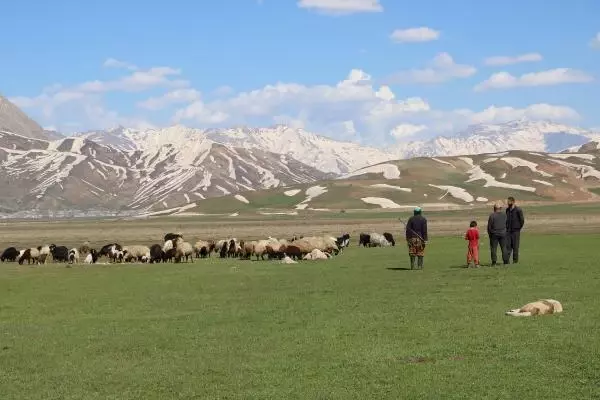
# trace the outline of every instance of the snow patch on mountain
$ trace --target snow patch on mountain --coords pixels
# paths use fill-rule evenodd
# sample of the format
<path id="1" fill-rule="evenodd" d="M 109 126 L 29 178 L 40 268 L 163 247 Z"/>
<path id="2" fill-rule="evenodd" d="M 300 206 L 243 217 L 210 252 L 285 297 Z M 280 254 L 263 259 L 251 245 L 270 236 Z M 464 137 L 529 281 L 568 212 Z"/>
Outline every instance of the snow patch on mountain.
<path id="1" fill-rule="evenodd" d="M 241 202 L 246 203 L 244 204 L 249 204 L 250 202 L 243 196 L 239 194 L 237 194 L 233 197 Z"/>
<path id="2" fill-rule="evenodd" d="M 489 174 L 482 170 L 480 166 L 475 166 L 470 170 L 468 172 L 470 178 L 466 181 L 467 183 L 476 181 L 481 180 L 485 181 L 484 187 L 495 187 L 511 189 L 520 190 L 531 192 L 535 192 L 536 189 L 533 187 L 529 187 L 516 184 L 511 184 L 497 181 L 493 176 Z"/>
<path id="3" fill-rule="evenodd" d="M 372 184 L 371 187 L 379 188 L 390 189 L 406 192 L 412 192 L 412 189 L 410 188 L 406 188 L 392 185 L 384 184 Z"/>
<path id="4" fill-rule="evenodd" d="M 389 199 L 385 198 L 377 197 L 365 197 L 360 199 L 367 204 L 379 205 L 382 208 L 401 208 L 402 206 Z"/>
<path id="5" fill-rule="evenodd" d="M 429 184 L 429 186 L 437 188 L 447 192 L 439 198 L 440 200 L 445 197 L 446 194 L 450 194 L 453 197 L 464 201 L 468 203 L 473 202 L 475 198 L 469 193 L 466 189 L 454 186 L 446 185 L 437 185 Z"/>

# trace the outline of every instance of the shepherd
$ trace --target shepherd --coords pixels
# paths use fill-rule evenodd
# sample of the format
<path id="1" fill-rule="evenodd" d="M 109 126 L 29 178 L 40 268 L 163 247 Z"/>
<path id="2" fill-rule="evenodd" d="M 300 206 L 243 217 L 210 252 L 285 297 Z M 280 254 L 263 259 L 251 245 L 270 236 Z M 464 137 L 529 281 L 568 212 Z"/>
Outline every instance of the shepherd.
<path id="1" fill-rule="evenodd" d="M 417 263 L 417 269 L 423 269 L 424 251 L 428 240 L 427 221 L 425 217 L 423 217 L 421 207 L 416 207 L 412 217 L 410 217 L 406 224 L 406 238 L 408 246 L 411 265 L 411 269 L 415 269 L 415 260 Z"/>
<path id="2" fill-rule="evenodd" d="M 506 222 L 507 234 L 506 248 L 509 259 L 512 254 L 513 264 L 517 264 L 519 260 L 520 233 L 525 223 L 525 221 L 522 209 L 515 204 L 515 198 L 511 196 L 507 200 L 508 206 L 506 210 L 506 214 L 507 218 Z"/>

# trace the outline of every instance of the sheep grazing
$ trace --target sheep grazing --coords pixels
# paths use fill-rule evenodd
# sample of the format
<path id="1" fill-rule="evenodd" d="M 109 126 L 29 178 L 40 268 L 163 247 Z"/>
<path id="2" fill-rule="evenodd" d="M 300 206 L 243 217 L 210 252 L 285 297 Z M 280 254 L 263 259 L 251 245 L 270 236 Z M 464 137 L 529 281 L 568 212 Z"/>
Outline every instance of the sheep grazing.
<path id="1" fill-rule="evenodd" d="M 209 256 L 210 256 L 210 252 L 212 251 L 211 244 L 210 242 L 200 240 L 196 242 L 196 244 L 192 247 L 194 247 L 194 251 L 196 256 L 196 258 L 205 258 Z"/>
<path id="2" fill-rule="evenodd" d="M 350 242 L 350 235 L 346 233 L 336 239 L 336 243 L 340 251 L 345 248 L 349 246 Z"/>
<path id="3" fill-rule="evenodd" d="M 229 242 L 227 253 L 227 257 L 236 257 L 238 253 L 238 246 L 235 240 L 233 239 L 232 238 Z"/>
<path id="4" fill-rule="evenodd" d="M 0 257 L 0 261 L 4 262 L 6 261 L 10 261 L 12 262 L 17 261 L 16 260 L 19 255 L 19 251 L 14 247 L 10 247 L 6 249 L 5 249 Z"/>
<path id="5" fill-rule="evenodd" d="M 280 246 L 279 240 L 278 242 L 277 239 L 271 238 L 270 239 L 262 240 L 257 241 L 254 246 L 254 254 L 258 260 L 259 258 L 263 260 L 265 255 L 268 255 L 268 251 L 267 246 L 271 246 L 272 249 L 275 245 L 276 246 L 278 250 Z"/>
<path id="6" fill-rule="evenodd" d="M 184 257 L 186 262 L 190 259 L 193 263 L 193 254 L 194 250 L 192 244 L 185 242 L 180 238 L 176 240 L 175 251 L 175 262 L 179 263 Z"/>
<path id="7" fill-rule="evenodd" d="M 116 243 L 112 243 L 106 245 L 102 247 L 99 253 L 99 256 L 105 256 L 109 258 L 112 262 L 116 262 L 117 260 L 122 261 L 123 257 L 122 250 L 123 252 L 123 247 L 120 245 Z"/>
<path id="8" fill-rule="evenodd" d="M 370 247 L 385 247 L 390 246 L 390 242 L 384 237 L 384 235 L 377 233 L 370 233 Z"/>
<path id="9" fill-rule="evenodd" d="M 71 248 L 73 249 L 69 250 L 69 255 L 68 259 L 69 264 L 75 264 L 79 263 L 80 255 L 79 257 L 79 252 L 77 248 Z"/>
<path id="10" fill-rule="evenodd" d="M 301 249 L 297 246 L 293 244 L 291 244 L 284 247 L 283 251 L 286 257 L 288 257 L 296 260 L 301 259 L 303 255 Z"/>
<path id="11" fill-rule="evenodd" d="M 269 259 L 277 259 L 282 260 L 285 256 L 285 251 L 288 244 L 287 240 L 283 240 L 275 241 L 277 239 L 270 239 L 271 243 L 265 246 L 265 250 L 268 255 Z"/>
<path id="12" fill-rule="evenodd" d="M 223 258 L 227 258 L 227 252 L 229 249 L 229 243 L 225 242 L 223 242 L 222 246 L 221 244 L 221 249 L 219 252 L 219 257 Z"/>
<path id="13" fill-rule="evenodd" d="M 164 260 L 165 253 L 162 249 L 161 245 L 159 244 L 155 244 L 150 247 L 150 263 L 156 263 L 160 262 Z"/>
<path id="14" fill-rule="evenodd" d="M 150 250 L 147 246 L 135 245 L 133 246 L 125 246 L 122 251 L 123 255 L 123 260 L 126 262 L 131 262 L 135 261 L 144 262 L 148 262 L 150 259 Z"/>
<path id="15" fill-rule="evenodd" d="M 336 243 L 336 239 L 332 237 L 328 236 L 322 237 L 307 237 L 294 241 L 293 244 L 299 247 L 300 250 L 303 255 L 307 254 L 311 252 L 315 249 L 317 249 L 325 253 L 334 254 L 338 254 L 339 249 Z"/>
<path id="16" fill-rule="evenodd" d="M 254 253 L 254 248 L 257 242 L 253 241 L 249 241 L 251 242 L 245 242 L 241 243 L 241 258 L 244 259 L 250 259 Z"/>
<path id="17" fill-rule="evenodd" d="M 45 246 L 40 246 L 37 248 L 39 252 L 38 264 L 44 264 L 45 266 L 48 257 L 51 253 L 50 251 L 50 247 L 47 245 L 43 245 Z"/>
<path id="18" fill-rule="evenodd" d="M 78 249 L 81 256 L 85 256 L 89 254 L 91 250 L 89 242 L 86 241 L 82 246 Z"/>
<path id="19" fill-rule="evenodd" d="M 87 255 L 84 260 L 84 264 L 94 264 L 97 262 L 99 257 L 98 252 L 94 249 L 90 249 Z"/>
<path id="20" fill-rule="evenodd" d="M 370 235 L 365 233 L 361 233 L 359 236 L 359 241 L 358 245 L 360 246 L 369 247 L 370 241 L 371 240 Z"/>
<path id="21" fill-rule="evenodd" d="M 69 252 L 68 248 L 64 246 L 56 246 L 55 244 L 51 244 L 49 247 L 54 262 L 68 262 Z"/>
<path id="22" fill-rule="evenodd" d="M 19 266 L 20 265 L 24 265 L 22 264 L 26 261 L 30 264 L 35 263 L 33 264 L 39 263 L 39 250 L 36 248 L 29 248 L 24 250 L 23 249 L 22 255 L 21 253 L 18 259 Z"/>
<path id="23" fill-rule="evenodd" d="M 169 262 L 173 262 L 174 259 L 176 254 L 176 250 L 174 249 L 169 249 L 168 251 L 164 252 L 163 259 L 163 261 L 164 263 Z"/>
<path id="24" fill-rule="evenodd" d="M 388 232 L 384 232 L 383 235 L 386 240 L 393 246 L 395 246 L 395 240 L 392 234 Z"/>

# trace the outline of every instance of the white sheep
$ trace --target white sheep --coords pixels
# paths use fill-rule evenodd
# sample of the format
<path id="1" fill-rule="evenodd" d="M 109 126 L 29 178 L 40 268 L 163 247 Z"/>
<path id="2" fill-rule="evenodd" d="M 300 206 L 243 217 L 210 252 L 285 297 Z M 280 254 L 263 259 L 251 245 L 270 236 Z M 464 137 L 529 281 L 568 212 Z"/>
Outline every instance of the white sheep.
<path id="1" fill-rule="evenodd" d="M 175 261 L 180 262 L 184 257 L 187 263 L 189 258 L 193 263 L 193 256 L 194 250 L 193 246 L 189 243 L 183 241 L 180 237 L 177 241 L 175 255 Z"/>
<path id="2" fill-rule="evenodd" d="M 37 264 L 39 261 L 39 250 L 36 248 L 29 248 L 20 251 L 18 259 L 18 263 L 21 265 L 25 262 L 23 261 L 28 261 L 28 265 L 32 263 Z"/>
<path id="3" fill-rule="evenodd" d="M 376 233 L 370 233 L 370 240 L 371 246 L 376 247 L 380 246 L 383 247 L 391 246 L 391 244 L 382 234 Z"/>
<path id="4" fill-rule="evenodd" d="M 46 245 L 38 247 L 39 253 L 38 264 L 44 264 L 45 266 L 48 256 L 51 254 L 49 245 Z"/>
<path id="5" fill-rule="evenodd" d="M 71 248 L 73 249 L 69 250 L 69 264 L 74 264 L 79 263 L 79 258 L 80 258 L 78 249 L 76 248 Z"/>
<path id="6" fill-rule="evenodd" d="M 136 261 L 147 262 L 150 258 L 150 248 L 146 246 L 140 245 L 135 245 L 133 246 L 127 246 L 123 247 L 123 258 L 125 262 Z"/>

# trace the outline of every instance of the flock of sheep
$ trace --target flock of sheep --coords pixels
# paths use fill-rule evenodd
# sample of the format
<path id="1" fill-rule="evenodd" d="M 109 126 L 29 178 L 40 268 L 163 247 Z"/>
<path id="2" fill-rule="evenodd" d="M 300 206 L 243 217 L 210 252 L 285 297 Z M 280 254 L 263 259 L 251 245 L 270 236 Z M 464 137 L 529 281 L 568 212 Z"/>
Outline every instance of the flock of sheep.
<path id="1" fill-rule="evenodd" d="M 137 262 L 148 263 L 192 261 L 196 258 L 205 258 L 216 252 L 220 258 L 261 259 L 277 259 L 284 263 L 294 263 L 298 260 L 316 260 L 327 259 L 338 254 L 350 245 L 350 234 L 345 234 L 339 237 L 327 236 L 295 237 L 289 240 L 272 238 L 254 241 L 247 241 L 231 238 L 219 240 L 197 241 L 194 245 L 184 240 L 183 235 L 179 233 L 169 233 L 165 235 L 163 244 L 155 244 L 149 247 L 141 245 L 125 246 L 115 243 L 105 245 L 99 251 L 90 247 L 87 241 L 82 247 L 69 249 L 64 246 L 46 245 L 18 250 L 14 247 L 7 248 L 0 257 L 1 262 L 8 261 L 31 264 L 46 264 L 50 257 L 54 262 L 95 264 L 99 261 L 101 257 L 105 257 L 113 263 L 120 262 Z M 392 235 L 387 232 L 383 234 L 376 233 L 360 234 L 359 244 L 366 247 L 385 246 L 394 246 L 395 242 Z"/>

